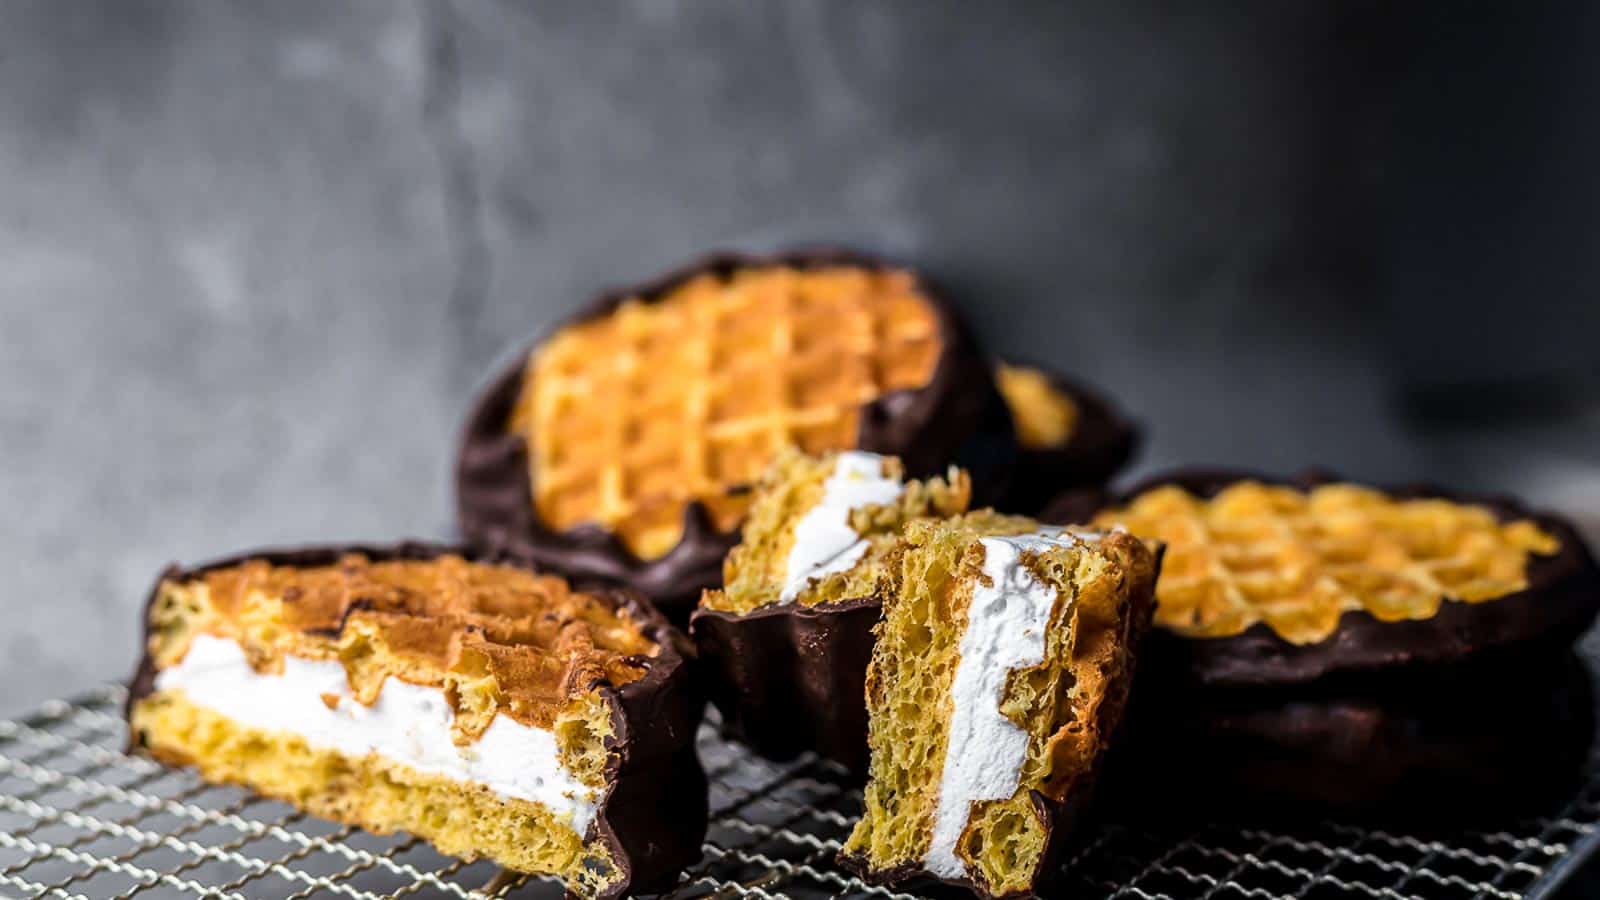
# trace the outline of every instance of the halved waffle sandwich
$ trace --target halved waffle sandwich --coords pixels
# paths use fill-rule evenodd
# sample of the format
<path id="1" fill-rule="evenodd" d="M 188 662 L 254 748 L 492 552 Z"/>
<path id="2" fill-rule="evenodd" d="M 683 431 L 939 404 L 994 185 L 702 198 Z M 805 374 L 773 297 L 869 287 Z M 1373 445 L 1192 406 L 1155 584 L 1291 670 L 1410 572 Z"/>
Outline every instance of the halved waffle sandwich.
<path id="1" fill-rule="evenodd" d="M 896 545 L 907 522 L 965 512 L 971 487 L 965 472 L 953 468 L 942 478 L 908 481 L 898 458 L 849 450 L 813 458 L 791 451 L 782 454 L 758 483 L 741 543 L 730 552 L 724 564 L 725 587 L 706 591 L 690 621 L 711 698 L 721 711 L 726 729 L 763 755 L 784 760 L 810 749 L 861 773 L 866 769 L 865 672 Z"/>
<path id="2" fill-rule="evenodd" d="M 1087 800 L 1099 761 L 1118 724 L 1132 678 L 1136 643 L 1150 621 L 1160 551 L 1125 533 L 1092 533 L 1044 527 L 1029 519 L 980 514 L 908 523 L 897 560 L 898 584 L 887 597 L 867 678 L 871 759 L 864 814 L 841 851 L 840 861 L 878 883 L 930 877 L 994 897 L 1032 894 L 1049 874 Z"/>
<path id="3" fill-rule="evenodd" d="M 705 821 L 705 780 L 692 746 L 702 704 L 691 686 L 680 635 L 638 597 L 622 591 L 573 589 L 562 578 L 465 558 L 449 548 L 405 544 L 392 548 L 346 547 L 255 554 L 161 575 L 147 603 L 144 656 L 129 692 L 130 743 L 165 762 L 195 766 L 206 780 L 241 784 L 319 815 L 379 832 L 410 831 L 452 855 L 488 858 L 516 871 L 558 875 L 575 895 L 608 897 L 667 884 L 680 868 L 698 858 Z"/>
<path id="4" fill-rule="evenodd" d="M 460 524 L 469 540 L 566 571 L 613 579 L 647 593 L 670 615 L 687 616 L 703 588 L 716 586 L 722 562 L 750 506 L 750 487 L 783 448 L 793 445 L 811 453 L 859 449 L 898 455 L 912 476 L 935 474 L 953 461 L 975 466 L 981 489 L 1005 472 L 1016 449 L 1008 414 L 968 330 L 916 272 L 875 260 L 833 251 L 768 257 L 718 256 L 640 287 L 614 292 L 534 346 L 489 386 L 470 417 L 456 472 Z"/>

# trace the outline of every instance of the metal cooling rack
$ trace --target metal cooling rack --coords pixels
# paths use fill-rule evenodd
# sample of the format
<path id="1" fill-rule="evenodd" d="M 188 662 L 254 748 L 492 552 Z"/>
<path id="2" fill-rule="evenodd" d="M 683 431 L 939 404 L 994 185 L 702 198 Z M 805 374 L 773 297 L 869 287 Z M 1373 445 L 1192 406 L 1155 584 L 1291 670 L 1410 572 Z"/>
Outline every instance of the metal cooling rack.
<path id="1" fill-rule="evenodd" d="M 561 890 L 553 882 L 506 876 L 487 863 L 467 864 L 439 855 L 415 837 L 379 837 L 316 819 L 238 789 L 204 785 L 194 775 L 123 754 L 122 690 L 109 688 L 69 701 L 53 702 L 21 720 L 0 720 L 0 896 L 73 898 L 184 897 L 248 898 L 555 897 Z M 1600 843 L 1600 760 L 1591 760 L 1583 789 L 1560 811 L 1497 831 L 1451 835 L 1450 840 L 1326 823 L 1286 833 L 1210 825 L 1167 832 L 1104 826 L 1068 864 L 1066 896 L 1095 897 L 1378 898 L 1382 900 L 1548 897 Z M 784 766 L 755 759 L 703 728 L 699 743 L 711 780 L 712 822 L 703 857 L 681 880 L 671 897 L 909 897 L 860 883 L 831 862 L 861 804 L 828 762 L 805 760 Z"/>

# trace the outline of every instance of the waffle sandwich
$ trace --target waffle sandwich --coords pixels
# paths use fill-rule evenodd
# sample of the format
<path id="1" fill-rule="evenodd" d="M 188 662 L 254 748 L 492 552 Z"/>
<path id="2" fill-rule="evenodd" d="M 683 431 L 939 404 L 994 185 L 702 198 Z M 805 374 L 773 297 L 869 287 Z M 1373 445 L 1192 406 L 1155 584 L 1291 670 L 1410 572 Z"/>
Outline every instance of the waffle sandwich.
<path id="1" fill-rule="evenodd" d="M 908 480 L 898 459 L 859 451 L 834 452 L 818 458 L 787 450 L 757 484 L 741 542 L 724 563 L 724 588 L 706 591 L 690 622 L 713 703 L 720 708 L 727 731 L 767 757 L 788 759 L 803 751 L 815 751 L 861 773 L 866 767 L 865 671 L 872 645 L 871 629 L 880 616 L 883 582 L 891 578 L 890 561 L 905 523 L 916 519 L 954 515 L 966 511 L 971 487 L 965 472 L 953 468 L 944 479 Z"/>
<path id="2" fill-rule="evenodd" d="M 162 575 L 147 602 L 145 654 L 129 691 L 128 718 L 133 747 L 171 764 L 195 766 L 206 780 L 241 784 L 315 814 L 382 833 L 405 829 L 453 856 L 491 859 L 515 871 L 559 876 L 574 895 L 610 897 L 668 884 L 680 868 L 698 858 L 705 821 L 705 782 L 692 743 L 702 706 L 692 691 L 680 636 L 639 598 L 621 591 L 576 591 L 560 578 L 465 558 L 446 548 L 404 545 L 385 549 L 355 547 L 258 554 Z"/>
<path id="3" fill-rule="evenodd" d="M 1100 488 L 1130 460 L 1138 444 L 1138 430 L 1098 393 L 1042 367 L 1001 362 L 995 368 L 995 380 L 1010 412 L 1016 431 L 1018 446 L 1017 462 L 1000 508 L 1033 515 L 1062 492 Z"/>
<path id="4" fill-rule="evenodd" d="M 1384 491 L 1315 475 L 1278 483 L 1233 472 L 1186 472 L 1156 478 L 1114 502 L 1072 496 L 1054 506 L 1047 519 L 1123 528 L 1168 545 L 1155 618 L 1164 660 L 1180 663 L 1204 683 L 1255 686 L 1306 683 L 1330 674 L 1466 661 L 1485 651 L 1569 644 L 1592 622 L 1600 601 L 1600 572 L 1572 525 L 1555 517 L 1530 513 L 1507 499 L 1473 500 L 1428 490 Z"/>
<path id="5" fill-rule="evenodd" d="M 1471 795 L 1475 811 L 1506 809 L 1573 773 L 1592 736 L 1586 687 L 1546 663 L 1564 659 L 1600 605 L 1600 574 L 1571 525 L 1502 500 L 1471 500 L 1428 490 L 1385 491 L 1312 475 L 1288 482 L 1224 472 L 1191 472 L 1157 478 L 1115 500 L 1067 498 L 1050 513 L 1058 520 L 1122 527 L 1168 547 L 1120 775 L 1126 797 L 1199 795 L 1204 802 L 1223 792 L 1231 809 L 1317 809 L 1423 819 L 1440 799 Z M 1185 767 L 1171 766 L 1172 747 L 1185 747 Z"/>
<path id="6" fill-rule="evenodd" d="M 1159 553 L 1126 533 L 1077 532 L 1041 526 L 1033 520 L 979 513 L 947 520 L 910 522 L 898 556 L 899 584 L 888 594 L 867 678 L 871 760 L 863 816 L 841 851 L 840 861 L 871 881 L 892 883 L 926 876 L 996 897 L 1035 893 L 1065 844 L 1090 791 L 1100 756 L 1118 723 L 1132 677 L 1135 645 L 1151 617 Z"/>
<path id="7" fill-rule="evenodd" d="M 613 293 L 538 343 L 489 386 L 470 416 L 457 467 L 458 519 L 469 541 L 565 571 L 615 580 L 650 595 L 669 615 L 686 617 L 703 589 L 714 585 L 751 502 L 750 487 L 783 448 L 793 445 L 813 454 L 854 448 L 897 455 L 913 476 L 933 475 L 952 462 L 971 464 L 980 487 L 1006 470 L 1016 447 L 1005 407 L 966 328 L 916 273 L 871 259 L 836 253 L 804 253 L 765 258 L 718 256 L 649 284 Z"/>

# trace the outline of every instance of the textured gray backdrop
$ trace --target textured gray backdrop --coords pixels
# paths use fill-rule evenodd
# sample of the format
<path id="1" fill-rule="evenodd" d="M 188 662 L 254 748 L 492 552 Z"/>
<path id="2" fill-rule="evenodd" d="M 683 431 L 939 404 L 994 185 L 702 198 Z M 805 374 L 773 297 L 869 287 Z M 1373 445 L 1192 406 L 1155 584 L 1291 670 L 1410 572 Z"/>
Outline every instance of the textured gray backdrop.
<path id="1" fill-rule="evenodd" d="M 1395 384 L 1416 380 L 1404 364 L 1427 346 L 1383 298 L 1375 222 L 1383 179 L 1395 25 L 1364 4 L 1250 2 L 1193 16 L 1171 4 L 767 3 L 129 2 L 37 2 L 0 4 L 0 566 L 0 712 L 125 674 L 134 659 L 136 601 L 162 565 L 258 545 L 328 539 L 449 535 L 449 453 L 466 399 L 492 363 L 601 287 L 632 280 L 711 247 L 847 240 L 918 259 L 965 293 L 967 311 L 995 352 L 1048 359 L 1111 390 L 1150 430 L 1141 468 L 1192 460 L 1293 468 L 1315 461 L 1382 478 L 1424 476 L 1526 490 L 1583 511 L 1596 496 L 1593 407 L 1555 420 L 1436 433 L 1397 415 Z"/>

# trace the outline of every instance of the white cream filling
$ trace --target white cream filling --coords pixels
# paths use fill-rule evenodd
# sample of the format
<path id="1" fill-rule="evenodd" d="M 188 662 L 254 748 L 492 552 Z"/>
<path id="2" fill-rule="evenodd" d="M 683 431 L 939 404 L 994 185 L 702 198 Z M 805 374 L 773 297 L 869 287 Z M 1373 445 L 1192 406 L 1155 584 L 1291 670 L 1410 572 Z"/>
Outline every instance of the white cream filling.
<path id="1" fill-rule="evenodd" d="M 252 669 L 236 641 L 197 634 L 182 661 L 157 673 L 156 690 L 181 690 L 188 700 L 246 726 L 298 735 L 315 748 L 329 749 L 354 757 L 373 754 L 424 773 L 487 787 L 497 794 L 541 804 L 584 836 L 594 819 L 598 805 L 597 791 L 578 781 L 561 763 L 554 733 L 498 715 L 472 745 L 458 746 L 452 741 L 451 724 L 455 714 L 440 689 L 387 678 L 374 705 L 365 706 L 353 697 L 344 667 L 336 661 L 285 656 L 283 675 L 261 674 Z M 330 709 L 323 694 L 338 698 Z"/>
<path id="2" fill-rule="evenodd" d="M 923 865 L 940 878 L 964 878 L 967 869 L 954 850 L 969 817 L 972 802 L 1009 799 L 1016 793 L 1030 735 L 1000 713 L 1007 677 L 1013 670 L 1038 665 L 1044 660 L 1046 634 L 1058 593 L 1053 585 L 1038 581 L 1020 559 L 1025 551 L 1041 552 L 1081 540 L 1096 540 L 1098 533 L 1048 527 L 1033 534 L 979 539 L 986 553 L 982 571 L 991 584 L 975 583 L 952 690 L 952 714 L 932 837 Z"/>
<path id="3" fill-rule="evenodd" d="M 871 505 L 883 505 L 895 502 L 904 490 L 902 480 L 883 475 L 883 456 L 860 451 L 838 453 L 833 471 L 825 482 L 822 499 L 802 517 L 795 527 L 794 542 L 786 561 L 784 581 L 779 603 L 791 603 L 812 580 L 850 569 L 861 559 L 869 545 L 849 524 L 851 510 Z"/>

